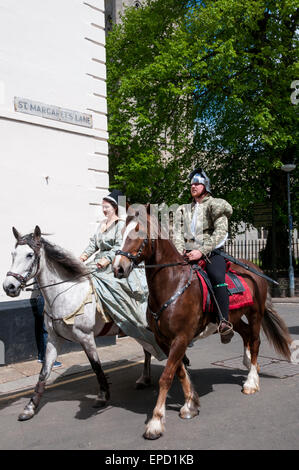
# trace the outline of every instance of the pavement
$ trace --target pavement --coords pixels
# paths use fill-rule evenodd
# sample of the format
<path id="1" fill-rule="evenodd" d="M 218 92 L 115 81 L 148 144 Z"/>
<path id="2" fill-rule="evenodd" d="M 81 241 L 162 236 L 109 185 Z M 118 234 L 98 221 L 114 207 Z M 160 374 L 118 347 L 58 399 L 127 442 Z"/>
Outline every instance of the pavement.
<path id="1" fill-rule="evenodd" d="M 34 388 L 37 382 L 41 368 L 41 364 L 37 360 L 21 362 L 0 367 L 0 399 L 11 393 L 23 390 Z M 133 339 L 129 337 L 125 337 L 116 339 L 116 344 L 97 348 L 101 363 L 104 369 L 113 366 L 113 362 L 117 362 L 130 360 L 134 362 L 143 361 L 144 357 L 143 351 L 140 345 Z M 57 379 L 64 379 L 67 377 L 76 375 L 89 370 L 91 371 L 91 367 L 86 355 L 83 350 L 68 353 L 58 356 L 57 360 L 63 363 L 61 367 L 53 369 L 47 383 L 50 384 L 57 381 Z"/>
<path id="2" fill-rule="evenodd" d="M 21 362 L 0 367 L 0 401 L 5 398 L 8 394 L 15 392 L 34 388 L 38 380 L 41 365 L 37 360 L 31 361 Z M 134 362 L 143 361 L 144 357 L 142 348 L 135 340 L 129 337 L 117 338 L 116 344 L 104 347 L 99 347 L 98 351 L 101 362 L 104 369 L 113 366 L 113 362 L 126 361 L 130 360 Z M 62 366 L 52 370 L 50 377 L 47 382 L 48 385 L 60 379 L 63 379 L 92 369 L 84 351 L 77 351 L 58 356 L 57 360 L 61 362 Z M 299 304 L 299 297 L 294 297 L 290 298 L 273 298 L 272 301 L 277 304 Z"/>

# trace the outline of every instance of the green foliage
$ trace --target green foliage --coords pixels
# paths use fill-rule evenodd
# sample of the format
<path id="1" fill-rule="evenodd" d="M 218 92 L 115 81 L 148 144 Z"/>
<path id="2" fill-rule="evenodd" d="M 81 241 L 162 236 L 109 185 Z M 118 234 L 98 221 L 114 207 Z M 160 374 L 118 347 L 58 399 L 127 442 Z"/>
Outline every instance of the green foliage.
<path id="1" fill-rule="evenodd" d="M 299 78 L 297 24 L 299 16 L 296 0 L 208 0 L 204 1 L 149 0 L 145 7 L 127 9 L 120 25 L 116 26 L 107 38 L 108 108 L 109 116 L 110 170 L 112 185 L 123 188 L 132 200 L 171 203 L 189 201 L 188 172 L 197 164 L 202 165 L 211 177 L 214 194 L 226 198 L 234 207 L 233 219 L 236 223 L 242 220 L 252 223 L 254 203 L 269 200 L 276 201 L 281 222 L 285 223 L 286 205 L 286 178 L 280 169 L 282 163 L 296 161 L 298 140 L 298 106 L 290 104 L 291 82 Z M 299 184 L 299 166 L 292 174 L 293 206 L 296 221 L 299 213 L 299 202 L 294 196 Z"/>
<path id="2" fill-rule="evenodd" d="M 139 9 L 129 8 L 124 15 L 122 24 L 115 27 L 108 37 L 107 42 L 108 99 L 110 159 L 110 172 L 113 176 L 112 184 L 123 188 L 132 200 L 158 202 L 176 200 L 183 186 L 178 177 L 184 170 L 184 159 L 192 147 L 194 123 L 193 82 L 190 78 L 186 54 L 188 47 L 184 27 L 188 1 L 160 0 L 148 2 L 147 6 Z"/>

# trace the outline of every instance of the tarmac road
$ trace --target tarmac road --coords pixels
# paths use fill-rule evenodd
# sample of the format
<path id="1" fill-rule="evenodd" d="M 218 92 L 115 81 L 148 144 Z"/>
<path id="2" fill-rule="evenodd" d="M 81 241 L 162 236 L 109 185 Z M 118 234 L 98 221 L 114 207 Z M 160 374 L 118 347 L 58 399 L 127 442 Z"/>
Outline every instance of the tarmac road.
<path id="1" fill-rule="evenodd" d="M 241 393 L 242 384 L 247 374 L 239 360 L 225 362 L 233 358 L 241 358 L 243 351 L 241 339 L 236 333 L 230 345 L 222 345 L 217 334 L 198 342 L 187 351 L 191 362 L 190 374 L 201 401 L 200 415 L 191 420 L 181 420 L 177 413 L 183 402 L 183 393 L 176 378 L 167 399 L 166 432 L 158 441 L 147 441 L 142 437 L 146 422 L 150 417 L 157 398 L 159 377 L 164 363 L 154 360 L 152 369 L 153 385 L 145 390 L 134 390 L 134 384 L 141 372 L 142 349 L 138 357 L 131 354 L 126 361 L 114 357 L 103 365 L 105 369 L 110 370 L 111 398 L 109 405 L 103 409 L 92 408 L 97 392 L 97 382 L 91 371 L 86 369 L 83 373 L 59 377 L 48 389 L 43 398 L 38 414 L 30 421 L 18 422 L 16 418 L 28 400 L 28 394 L 20 390 L 0 398 L 0 449 L 52 449 L 155 450 L 204 450 L 289 449 L 299 449 L 299 365 L 292 365 L 284 361 L 278 362 L 279 358 L 263 335 L 260 356 L 262 370 L 260 376 L 261 391 L 253 396 L 246 396 Z M 287 323 L 293 338 L 299 340 L 299 303 L 289 304 L 274 304 L 277 310 Z M 283 379 L 276 376 L 292 375 Z"/>

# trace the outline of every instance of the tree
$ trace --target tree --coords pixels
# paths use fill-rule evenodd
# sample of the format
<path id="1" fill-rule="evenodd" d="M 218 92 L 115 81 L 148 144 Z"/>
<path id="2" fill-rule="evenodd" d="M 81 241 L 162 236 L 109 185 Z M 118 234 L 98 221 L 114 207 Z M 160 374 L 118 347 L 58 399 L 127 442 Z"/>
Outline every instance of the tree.
<path id="1" fill-rule="evenodd" d="M 151 0 L 144 8 L 127 10 L 122 23 L 109 34 L 107 42 L 108 93 L 111 170 L 114 184 L 124 185 L 127 193 L 141 202 L 187 202 L 189 197 L 186 182 L 188 171 L 196 164 L 201 164 L 210 173 L 215 194 L 226 198 L 234 207 L 233 219 L 236 224 L 241 221 L 253 223 L 253 210 L 256 202 L 267 201 L 275 203 L 277 240 L 282 240 L 287 220 L 286 195 L 286 178 L 280 169 L 282 164 L 296 161 L 298 138 L 298 108 L 290 102 L 291 84 L 299 76 L 297 23 L 299 16 L 296 0 L 215 0 L 199 1 Z M 298 166 L 292 177 L 293 197 L 299 185 L 299 170 Z M 294 219 L 298 221 L 299 201 L 292 198 Z"/>
<path id="2" fill-rule="evenodd" d="M 207 3 L 207 8 L 197 7 L 190 12 L 190 29 L 194 39 L 191 54 L 195 57 L 192 68 L 198 80 L 198 86 L 196 91 L 198 120 L 195 138 L 199 149 L 207 148 L 206 159 L 214 170 L 214 181 L 226 189 L 227 197 L 234 205 L 235 214 L 252 223 L 256 202 L 268 201 L 274 204 L 276 240 L 280 241 L 274 251 L 271 243 L 267 246 L 264 259 L 271 266 L 273 252 L 277 253 L 277 266 L 287 265 L 287 239 L 286 235 L 287 215 L 286 178 L 280 169 L 282 164 L 295 161 L 297 157 L 298 131 L 298 110 L 290 101 L 290 86 L 295 77 L 299 75 L 296 31 L 299 14 L 295 1 L 273 1 L 262 0 L 239 2 L 226 0 Z M 293 200 L 293 208 L 297 218 L 299 209 L 298 200 Z M 298 166 L 293 183 L 298 186 Z M 270 230 L 269 238 L 272 242 L 273 234 Z M 217 154 L 222 156 L 214 161 Z"/>
<path id="3" fill-rule="evenodd" d="M 182 160 L 192 147 L 194 123 L 193 82 L 186 60 L 186 52 L 187 46 L 184 29 L 185 17 L 189 7 L 189 1 L 166 0 L 148 1 L 148 5 L 138 9 L 128 8 L 122 20 L 122 24 L 115 26 L 107 39 L 108 110 L 109 114 L 110 170 L 113 183 L 123 188 L 128 196 L 139 202 L 163 202 L 175 202 L 183 187 L 178 177 L 184 169 Z M 188 87 L 189 80 L 192 86 Z"/>

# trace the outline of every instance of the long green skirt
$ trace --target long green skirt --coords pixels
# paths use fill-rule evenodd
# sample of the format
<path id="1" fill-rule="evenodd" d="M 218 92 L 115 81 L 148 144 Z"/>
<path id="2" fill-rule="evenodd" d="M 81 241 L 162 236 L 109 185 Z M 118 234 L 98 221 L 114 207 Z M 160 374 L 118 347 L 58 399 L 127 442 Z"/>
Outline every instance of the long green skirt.
<path id="1" fill-rule="evenodd" d="M 160 361 L 166 359 L 166 356 L 156 342 L 154 335 L 147 327 L 146 312 L 147 306 L 148 290 L 144 271 L 140 269 L 132 271 L 128 278 L 119 279 L 115 278 L 110 264 L 106 269 L 92 274 L 92 281 L 95 289 L 103 308 L 105 314 L 108 314 L 111 318 L 125 334 L 134 338 L 147 350 L 156 357 Z M 87 263 L 92 272 L 96 267 L 95 263 Z"/>

